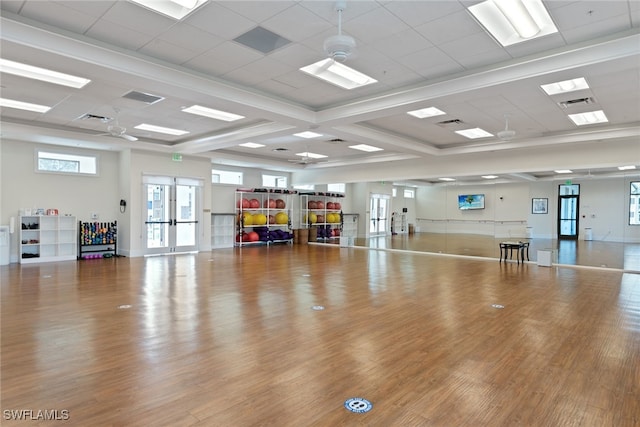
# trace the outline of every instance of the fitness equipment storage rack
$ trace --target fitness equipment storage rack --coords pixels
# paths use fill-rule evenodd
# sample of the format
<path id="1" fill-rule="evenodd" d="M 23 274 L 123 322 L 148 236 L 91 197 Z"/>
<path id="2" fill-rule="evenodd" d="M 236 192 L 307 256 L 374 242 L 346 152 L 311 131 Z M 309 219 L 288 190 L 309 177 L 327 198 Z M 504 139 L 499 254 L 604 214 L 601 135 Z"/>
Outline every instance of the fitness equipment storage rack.
<path id="1" fill-rule="evenodd" d="M 24 264 L 44 262 L 75 260 L 76 256 L 76 218 L 72 216 L 48 215 L 21 215 L 20 220 L 21 227 L 20 234 L 20 263 Z"/>
<path id="2" fill-rule="evenodd" d="M 77 259 L 109 258 L 117 256 L 117 221 L 109 222 L 84 222 L 80 221 L 78 229 L 78 250 Z"/>
<path id="3" fill-rule="evenodd" d="M 282 189 L 272 189 L 256 188 L 254 189 L 237 189 L 235 194 L 236 220 L 235 245 L 239 246 L 281 243 L 293 243 L 293 234 L 291 224 L 291 195 L 296 194 L 297 191 Z M 262 219 L 255 224 L 254 219 Z M 258 237 L 256 240 L 255 235 L 250 233 L 256 233 Z"/>
<path id="4" fill-rule="evenodd" d="M 344 195 L 340 193 L 314 192 L 300 193 L 301 199 L 300 212 L 301 216 L 300 225 L 309 229 L 309 241 L 339 239 L 343 228 L 343 221 L 342 202 L 344 199 Z"/>

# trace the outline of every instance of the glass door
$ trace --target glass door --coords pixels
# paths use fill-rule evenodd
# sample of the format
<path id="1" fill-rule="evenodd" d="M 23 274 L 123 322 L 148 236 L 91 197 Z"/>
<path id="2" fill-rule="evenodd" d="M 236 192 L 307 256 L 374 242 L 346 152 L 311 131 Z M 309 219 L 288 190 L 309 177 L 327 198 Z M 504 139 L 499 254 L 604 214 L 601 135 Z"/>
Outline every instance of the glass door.
<path id="1" fill-rule="evenodd" d="M 370 203 L 370 227 L 369 232 L 370 236 L 378 236 L 387 234 L 389 218 L 388 218 L 390 199 L 389 195 L 375 194 L 371 194 Z"/>
<path id="2" fill-rule="evenodd" d="M 150 255 L 168 253 L 197 251 L 199 191 L 201 185 L 199 181 L 185 178 L 159 177 L 145 177 L 145 181 L 154 181 L 146 183 L 144 192 L 146 241 L 145 254 Z"/>
<path id="3" fill-rule="evenodd" d="M 563 240 L 578 240 L 579 218 L 579 184 L 564 184 L 559 186 L 558 207 L 558 239 Z"/>

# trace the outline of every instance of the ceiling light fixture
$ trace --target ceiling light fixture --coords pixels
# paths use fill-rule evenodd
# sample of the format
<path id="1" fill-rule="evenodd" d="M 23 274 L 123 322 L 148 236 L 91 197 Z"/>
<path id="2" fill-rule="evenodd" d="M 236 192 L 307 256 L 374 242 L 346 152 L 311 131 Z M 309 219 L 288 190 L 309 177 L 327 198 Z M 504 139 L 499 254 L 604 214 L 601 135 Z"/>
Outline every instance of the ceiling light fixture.
<path id="1" fill-rule="evenodd" d="M 0 72 L 6 73 L 56 84 L 76 88 L 82 88 L 92 80 L 84 78 L 25 64 L 0 58 Z"/>
<path id="2" fill-rule="evenodd" d="M 496 175 L 483 175 L 482 178 L 487 179 L 495 179 L 499 177 Z"/>
<path id="3" fill-rule="evenodd" d="M 424 118 L 437 116 L 446 114 L 445 112 L 435 107 L 427 107 L 429 108 L 418 109 L 420 110 L 415 110 L 407 112 L 407 114 L 411 115 L 418 118 Z"/>
<path id="4" fill-rule="evenodd" d="M 568 174 L 573 173 L 573 171 L 568 169 L 564 169 L 566 170 L 555 170 L 554 172 L 558 174 Z"/>
<path id="5" fill-rule="evenodd" d="M 584 77 L 578 78 L 552 83 L 541 85 L 541 87 L 548 95 L 552 95 L 570 92 L 585 89 L 589 89 L 589 86 Z"/>
<path id="6" fill-rule="evenodd" d="M 183 113 L 184 112 L 202 116 L 224 121 L 230 122 L 245 118 L 244 116 L 239 115 L 218 110 L 198 105 L 193 105 L 182 109 Z"/>
<path id="7" fill-rule="evenodd" d="M 627 166 L 620 166 L 617 168 L 621 171 L 628 170 L 635 170 L 636 168 L 636 166 L 634 165 L 629 165 Z"/>
<path id="8" fill-rule="evenodd" d="M 149 124 L 144 124 L 144 123 L 133 127 L 136 129 L 143 130 L 160 133 L 178 136 L 184 135 L 189 133 L 189 131 L 180 130 L 176 129 L 163 127 Z"/>
<path id="9" fill-rule="evenodd" d="M 165 15 L 177 20 L 180 20 L 199 7 L 205 4 L 209 0 L 128 0 L 130 1 L 161 14 Z"/>
<path id="10" fill-rule="evenodd" d="M 494 135 L 480 128 L 470 128 L 472 129 L 467 129 L 455 131 L 455 133 L 459 134 L 467 138 L 472 139 L 490 137 L 494 136 Z"/>
<path id="11" fill-rule="evenodd" d="M 359 145 L 355 145 L 349 146 L 349 148 L 366 152 L 370 152 L 383 151 L 383 149 L 365 144 L 357 144 Z"/>
<path id="12" fill-rule="evenodd" d="M 249 148 L 258 148 L 265 147 L 265 145 L 257 143 L 250 142 L 246 142 L 248 143 L 243 143 L 238 145 L 244 147 Z"/>
<path id="13" fill-rule="evenodd" d="M 296 153 L 295 155 L 303 157 L 317 159 L 324 158 L 328 157 L 328 156 L 320 154 L 309 152 L 302 152 L 300 153 Z"/>
<path id="14" fill-rule="evenodd" d="M 331 58 L 327 58 L 299 69 L 301 71 L 340 87 L 348 90 L 368 85 L 377 82 L 377 80 L 343 64 L 337 62 Z"/>
<path id="15" fill-rule="evenodd" d="M 455 181 L 455 179 L 454 178 L 442 177 L 437 179 L 440 179 L 438 180 L 449 182 Z"/>
<path id="16" fill-rule="evenodd" d="M 317 133 L 310 131 L 305 131 L 303 132 L 302 132 L 294 134 L 294 136 L 296 136 L 308 139 L 314 138 L 322 136 L 322 134 Z"/>
<path id="17" fill-rule="evenodd" d="M 583 113 L 571 114 L 567 116 L 578 126 L 609 122 L 606 116 L 602 110 L 598 110 L 597 111 L 585 112 Z"/>
<path id="18" fill-rule="evenodd" d="M 35 112 L 41 113 L 45 113 L 49 111 L 52 107 L 42 105 L 24 102 L 10 99 L 0 98 L 0 107 L 3 107 Z"/>
<path id="19" fill-rule="evenodd" d="M 549 14 L 541 0 L 487 0 L 467 8 L 469 12 L 486 28 L 488 32 L 500 42 L 503 46 L 507 46 L 557 32 L 558 31 Z"/>

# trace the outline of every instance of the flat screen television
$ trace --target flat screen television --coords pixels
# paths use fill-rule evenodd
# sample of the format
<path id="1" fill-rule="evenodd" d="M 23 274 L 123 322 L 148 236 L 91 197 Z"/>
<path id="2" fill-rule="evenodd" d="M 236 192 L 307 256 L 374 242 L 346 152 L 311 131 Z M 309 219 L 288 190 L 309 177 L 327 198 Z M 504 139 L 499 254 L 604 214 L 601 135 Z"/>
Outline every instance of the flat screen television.
<path id="1" fill-rule="evenodd" d="M 485 208 L 485 198 L 484 194 L 466 194 L 464 195 L 458 195 L 458 206 L 460 210 L 464 210 L 483 209 Z"/>

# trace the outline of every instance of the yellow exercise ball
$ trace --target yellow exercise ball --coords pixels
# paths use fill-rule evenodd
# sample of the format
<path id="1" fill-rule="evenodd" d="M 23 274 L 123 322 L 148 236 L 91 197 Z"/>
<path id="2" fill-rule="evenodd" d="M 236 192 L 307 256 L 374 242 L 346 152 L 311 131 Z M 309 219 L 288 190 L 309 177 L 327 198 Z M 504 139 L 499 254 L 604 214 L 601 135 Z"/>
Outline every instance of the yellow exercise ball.
<path id="1" fill-rule="evenodd" d="M 276 224 L 287 224 L 288 222 L 288 216 L 287 214 L 283 212 L 280 212 L 275 215 L 275 220 Z"/>
<path id="2" fill-rule="evenodd" d="M 254 215 L 253 216 L 252 221 L 254 225 L 264 225 L 267 223 L 267 219 L 266 215 L 259 213 Z"/>

